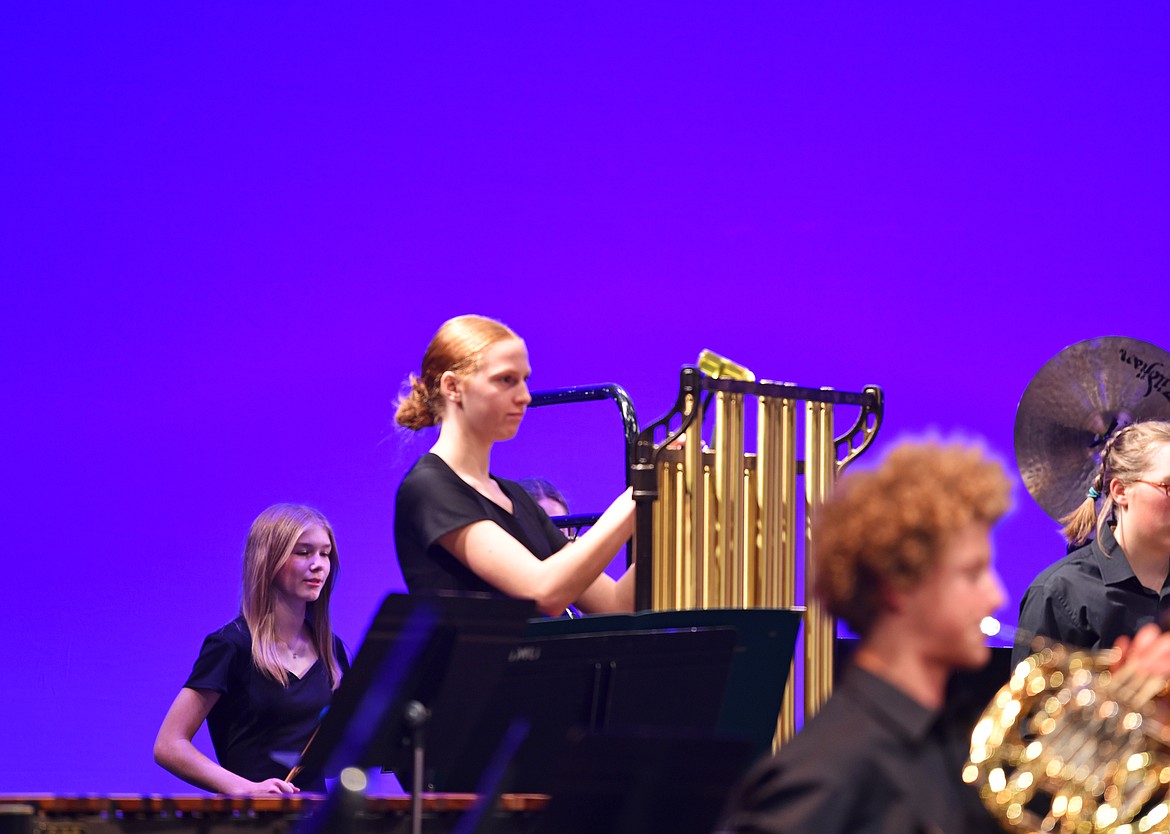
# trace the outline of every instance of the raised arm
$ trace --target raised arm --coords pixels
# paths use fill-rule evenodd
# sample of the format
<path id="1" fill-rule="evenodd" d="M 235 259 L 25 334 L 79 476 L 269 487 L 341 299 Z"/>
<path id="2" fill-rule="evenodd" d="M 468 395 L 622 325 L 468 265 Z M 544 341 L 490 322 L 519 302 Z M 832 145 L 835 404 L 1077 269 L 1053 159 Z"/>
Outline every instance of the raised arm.
<path id="1" fill-rule="evenodd" d="M 184 687 L 180 691 L 163 721 L 154 745 L 154 758 L 157 763 L 175 775 L 195 786 L 212 792 L 228 794 L 277 794 L 299 792 L 298 788 L 290 782 L 278 779 L 270 779 L 257 783 L 229 771 L 207 757 L 193 745 L 192 739 L 220 697 L 219 692 Z"/>
<path id="2" fill-rule="evenodd" d="M 492 586 L 511 596 L 535 600 L 539 610 L 548 615 L 560 614 L 569 604 L 580 601 L 584 609 L 593 612 L 631 610 L 633 601 L 633 574 L 629 573 L 617 584 L 602 572 L 632 534 L 634 522 L 634 503 L 628 490 L 611 504 L 595 525 L 582 536 L 542 561 L 495 522 L 485 520 L 472 523 L 439 537 L 439 544 Z"/>
<path id="3" fill-rule="evenodd" d="M 577 599 L 575 604 L 586 613 L 603 613 L 630 612 L 634 609 L 635 575 L 635 567 L 631 565 L 618 580 L 614 580 L 607 574 L 603 572 L 594 581 Z"/>

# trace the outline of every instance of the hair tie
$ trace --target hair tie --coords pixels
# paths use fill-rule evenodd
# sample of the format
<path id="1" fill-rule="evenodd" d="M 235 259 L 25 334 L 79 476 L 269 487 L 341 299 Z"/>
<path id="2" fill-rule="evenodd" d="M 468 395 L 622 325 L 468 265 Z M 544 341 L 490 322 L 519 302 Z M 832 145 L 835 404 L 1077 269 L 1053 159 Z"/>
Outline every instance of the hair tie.
<path id="1" fill-rule="evenodd" d="M 1094 500 L 1094 501 L 1100 497 L 1100 492 L 1095 488 L 1091 486 L 1088 490 L 1087 494 L 1090 499 Z"/>

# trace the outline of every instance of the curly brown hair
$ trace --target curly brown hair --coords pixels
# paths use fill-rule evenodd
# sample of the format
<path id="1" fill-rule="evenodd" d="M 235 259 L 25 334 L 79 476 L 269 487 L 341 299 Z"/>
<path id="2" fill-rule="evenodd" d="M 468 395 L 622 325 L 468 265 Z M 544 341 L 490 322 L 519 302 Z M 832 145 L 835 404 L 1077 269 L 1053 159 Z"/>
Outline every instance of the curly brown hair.
<path id="1" fill-rule="evenodd" d="M 884 588 L 911 589 L 932 569 L 952 532 L 972 522 L 995 523 L 1011 506 L 1011 482 L 1002 465 L 976 446 L 958 442 L 921 441 L 903 443 L 893 448 L 876 468 L 845 475 L 834 494 L 814 513 L 813 538 L 814 592 L 832 614 L 846 622 L 858 635 L 866 635 L 881 609 Z"/>

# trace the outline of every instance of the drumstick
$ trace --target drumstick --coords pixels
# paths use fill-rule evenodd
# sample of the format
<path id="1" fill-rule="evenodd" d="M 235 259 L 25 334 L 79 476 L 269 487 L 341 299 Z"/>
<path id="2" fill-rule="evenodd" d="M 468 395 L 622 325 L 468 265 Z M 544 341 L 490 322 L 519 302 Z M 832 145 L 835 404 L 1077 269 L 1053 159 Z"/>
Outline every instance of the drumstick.
<path id="1" fill-rule="evenodd" d="M 292 781 L 301 772 L 302 768 L 301 762 L 303 762 L 305 754 L 312 744 L 322 725 L 323 719 L 329 708 L 327 705 L 320 711 L 318 723 L 316 727 L 301 752 L 299 762 L 291 769 L 286 777 L 285 781 Z"/>

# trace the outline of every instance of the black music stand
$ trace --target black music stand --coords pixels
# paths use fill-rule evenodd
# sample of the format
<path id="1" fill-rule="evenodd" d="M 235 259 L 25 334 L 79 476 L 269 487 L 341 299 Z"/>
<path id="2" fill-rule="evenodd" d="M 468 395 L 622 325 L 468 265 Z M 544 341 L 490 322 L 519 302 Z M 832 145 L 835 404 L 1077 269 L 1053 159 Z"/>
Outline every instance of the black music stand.
<path id="1" fill-rule="evenodd" d="M 653 732 L 705 736 L 715 731 L 737 637 L 731 628 L 695 629 L 690 628 L 541 637 L 519 642 L 511 652 L 508 664 L 473 733 L 455 746 L 430 745 L 428 752 L 438 790 L 490 794 L 502 792 L 548 793 L 556 761 L 569 733 L 636 733 Z M 512 751 L 508 761 L 492 768 L 492 759 L 505 749 Z M 528 732 L 516 738 L 517 727 Z"/>
<path id="2" fill-rule="evenodd" d="M 509 653 L 535 609 L 531 601 L 479 596 L 391 594 L 384 600 L 315 735 L 300 758 L 301 774 L 309 780 L 319 775 L 333 776 L 349 766 L 362 770 L 377 766 L 415 776 L 410 786 L 414 827 L 418 831 L 426 747 L 435 739 L 470 733 L 489 694 L 504 670 Z M 335 790 L 312 831 L 343 828 L 344 790 Z"/>
<path id="3" fill-rule="evenodd" d="M 719 609 L 669 611 L 593 616 L 572 620 L 530 620 L 526 633 L 528 637 L 654 629 L 713 628 L 730 627 L 735 629 L 737 642 L 715 731 L 723 735 L 750 738 L 760 755 L 769 751 L 774 736 L 804 608 Z"/>

